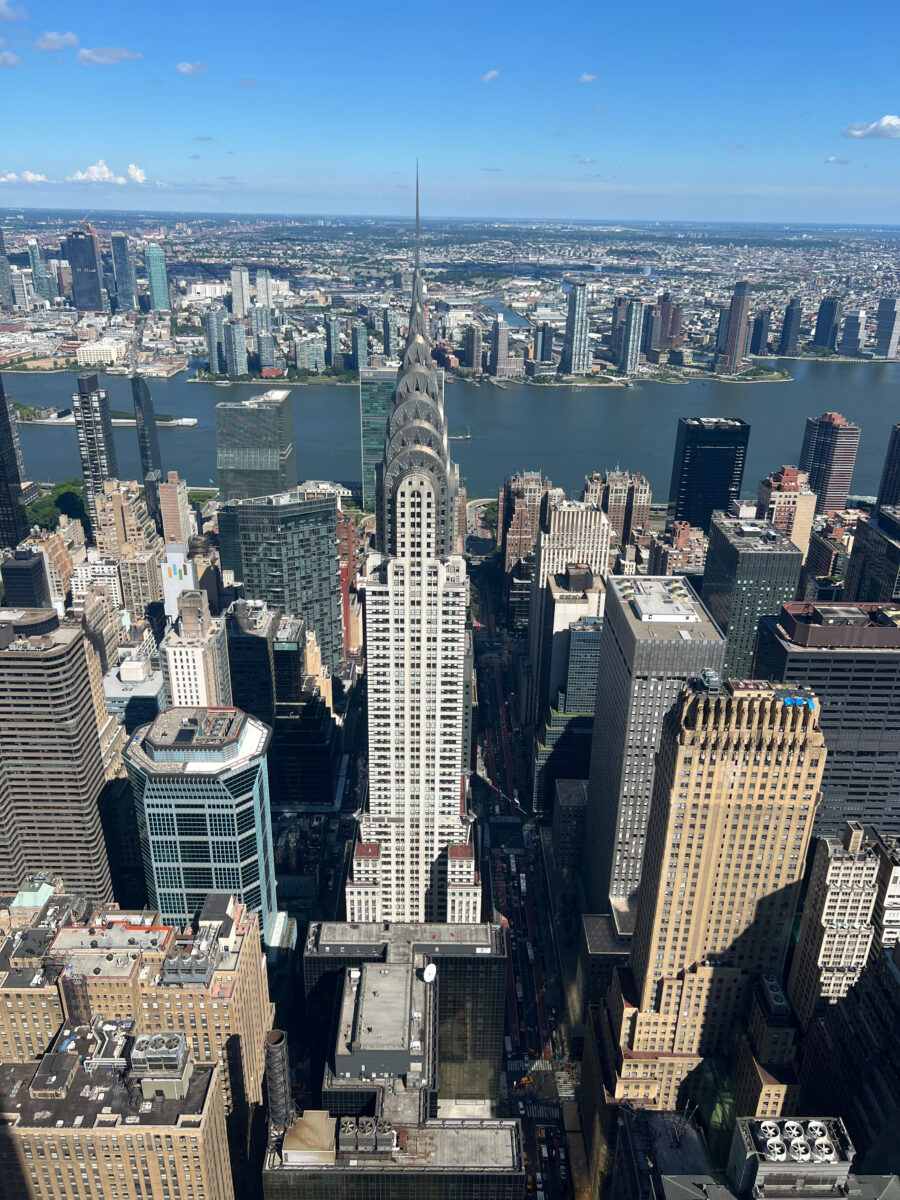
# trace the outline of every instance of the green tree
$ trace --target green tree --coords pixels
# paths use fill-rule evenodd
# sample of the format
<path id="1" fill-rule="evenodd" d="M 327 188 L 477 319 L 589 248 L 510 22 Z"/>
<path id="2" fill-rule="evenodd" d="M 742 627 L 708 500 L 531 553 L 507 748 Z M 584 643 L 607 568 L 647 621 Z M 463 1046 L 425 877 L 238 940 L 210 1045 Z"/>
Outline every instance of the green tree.
<path id="1" fill-rule="evenodd" d="M 42 496 L 26 509 L 29 522 L 45 528 L 54 529 L 58 526 L 61 513 L 81 522 L 87 535 L 90 536 L 90 522 L 85 503 L 83 482 L 76 477 L 56 484 L 48 495 Z"/>

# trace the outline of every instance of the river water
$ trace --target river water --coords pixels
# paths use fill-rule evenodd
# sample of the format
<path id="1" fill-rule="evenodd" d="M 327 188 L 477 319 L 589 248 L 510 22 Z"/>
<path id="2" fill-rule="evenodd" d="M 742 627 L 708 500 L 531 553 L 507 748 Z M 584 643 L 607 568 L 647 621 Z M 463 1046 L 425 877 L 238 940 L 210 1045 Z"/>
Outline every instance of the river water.
<path id="1" fill-rule="evenodd" d="M 794 379 L 783 383 L 733 384 L 712 378 L 683 385 L 640 383 L 632 388 L 539 386 L 510 382 L 504 390 L 485 383 L 447 382 L 446 406 L 451 434 L 471 431 L 471 440 L 450 443 L 471 497 L 495 496 L 504 476 L 519 470 L 540 470 L 572 494 L 580 489 L 585 473 L 617 466 L 642 472 L 649 478 L 656 501 L 666 500 L 678 416 L 740 416 L 752 425 L 743 491 L 753 495 L 758 480 L 783 463 L 797 463 L 806 417 L 835 409 L 860 425 L 862 433 L 851 492 L 864 495 L 876 493 L 891 424 L 900 420 L 900 363 L 824 363 L 806 360 L 785 362 Z M 354 481 L 360 479 L 360 418 L 357 386 L 314 385 L 293 388 L 298 477 Z M 158 430 L 164 470 L 175 469 L 195 487 L 215 482 L 214 404 L 260 394 L 264 385 L 235 385 L 227 389 L 190 381 L 184 373 L 170 380 L 148 381 L 157 412 L 198 418 L 197 427 Z M 22 424 L 19 428 L 27 474 L 38 481 L 56 481 L 81 474 L 74 427 L 52 428 Z M 8 396 L 23 405 L 69 407 L 76 375 L 4 373 L 3 377 Z M 138 477 L 139 465 L 136 432 L 131 426 L 114 430 L 121 476 Z M 103 377 L 114 409 L 131 410 L 130 382 L 124 377 Z"/>

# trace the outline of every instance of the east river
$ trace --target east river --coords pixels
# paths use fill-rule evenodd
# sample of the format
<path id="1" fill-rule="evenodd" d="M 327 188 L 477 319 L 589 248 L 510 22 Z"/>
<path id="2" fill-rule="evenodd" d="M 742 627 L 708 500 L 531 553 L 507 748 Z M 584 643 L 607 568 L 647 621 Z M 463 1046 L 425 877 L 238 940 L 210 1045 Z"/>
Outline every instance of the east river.
<path id="1" fill-rule="evenodd" d="M 680 415 L 741 417 L 752 425 L 743 492 L 752 495 L 758 480 L 784 463 L 797 463 L 807 417 L 835 409 L 860 425 L 862 433 L 851 493 L 872 496 L 876 491 L 891 424 L 900 420 L 900 363 L 822 363 L 808 360 L 784 362 L 794 378 L 790 382 L 735 384 L 712 378 L 683 385 L 638 382 L 632 388 L 545 386 L 508 382 L 506 388 L 449 381 L 445 392 L 450 434 L 471 433 L 471 440 L 451 441 L 451 454 L 458 463 L 470 497 L 495 496 L 505 474 L 538 469 L 572 494 L 579 491 L 586 473 L 617 466 L 642 472 L 648 476 L 656 500 L 664 501 L 668 491 L 677 419 Z M 351 481 L 360 479 L 360 421 L 358 386 L 313 385 L 292 388 L 299 481 L 309 478 Z M 262 393 L 264 385 L 233 385 L 228 389 L 190 381 L 185 373 L 170 380 L 148 380 L 157 413 L 198 418 L 193 428 L 159 428 L 163 470 L 175 469 L 195 488 L 215 483 L 214 405 Z M 23 424 L 19 428 L 27 475 L 37 481 L 56 481 L 81 474 L 74 426 L 56 428 Z M 6 373 L 2 374 L 7 394 L 14 401 L 34 407 L 70 407 L 76 375 Z M 140 472 L 135 428 L 115 428 L 120 476 L 135 478 Z M 114 409 L 132 411 L 130 384 L 126 377 L 100 376 Z"/>

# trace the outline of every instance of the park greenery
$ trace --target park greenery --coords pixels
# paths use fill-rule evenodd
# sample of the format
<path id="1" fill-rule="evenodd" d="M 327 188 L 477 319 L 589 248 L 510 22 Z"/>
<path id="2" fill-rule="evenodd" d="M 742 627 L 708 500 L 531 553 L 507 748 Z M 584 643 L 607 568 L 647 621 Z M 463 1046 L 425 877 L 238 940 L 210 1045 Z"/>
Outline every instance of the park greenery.
<path id="1" fill-rule="evenodd" d="M 58 527 L 61 514 L 81 522 L 85 530 L 86 535 L 90 537 L 90 523 L 85 502 L 83 482 L 78 477 L 56 483 L 48 494 L 43 495 L 26 508 L 26 512 L 29 524 L 52 530 Z"/>

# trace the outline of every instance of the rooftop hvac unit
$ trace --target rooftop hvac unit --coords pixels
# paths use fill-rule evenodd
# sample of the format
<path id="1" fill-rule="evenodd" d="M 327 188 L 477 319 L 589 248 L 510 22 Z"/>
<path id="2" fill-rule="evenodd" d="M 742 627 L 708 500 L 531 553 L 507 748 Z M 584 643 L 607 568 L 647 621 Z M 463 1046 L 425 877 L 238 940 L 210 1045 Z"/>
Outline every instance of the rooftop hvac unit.
<path id="1" fill-rule="evenodd" d="M 766 1143 L 766 1156 L 769 1161 L 786 1161 L 787 1157 L 787 1147 L 784 1141 L 778 1137 L 770 1137 Z"/>
<path id="2" fill-rule="evenodd" d="M 835 1147 L 828 1137 L 820 1137 L 815 1140 L 814 1147 L 814 1156 L 817 1161 L 837 1162 L 837 1155 Z"/>
<path id="3" fill-rule="evenodd" d="M 803 1138 L 804 1134 L 803 1128 L 796 1120 L 789 1120 L 784 1123 L 783 1134 L 788 1139 L 794 1139 Z"/>
<path id="4" fill-rule="evenodd" d="M 802 1162 L 806 1162 L 810 1161 L 812 1156 L 809 1142 L 803 1137 L 792 1138 L 790 1145 L 790 1155 L 795 1161 Z"/>
<path id="5" fill-rule="evenodd" d="M 343 1116 L 340 1118 L 338 1140 L 339 1150 L 344 1151 L 355 1151 L 357 1138 L 357 1123 L 355 1118 L 350 1116 Z"/>
<path id="6" fill-rule="evenodd" d="M 762 1121 L 760 1127 L 761 1136 L 767 1139 L 777 1138 L 781 1135 L 778 1125 L 772 1121 Z"/>
<path id="7" fill-rule="evenodd" d="M 358 1136 L 358 1150 L 371 1150 L 375 1148 L 375 1122 L 373 1118 L 369 1117 L 360 1117 L 357 1124 Z"/>
<path id="8" fill-rule="evenodd" d="M 392 1150 L 394 1145 L 394 1131 L 392 1123 L 388 1120 L 383 1119 L 378 1121 L 376 1129 L 376 1149 L 379 1151 L 385 1151 Z"/>
<path id="9" fill-rule="evenodd" d="M 807 1126 L 807 1136 L 813 1140 L 827 1137 L 828 1131 L 823 1122 L 816 1120 L 811 1120 Z"/>

